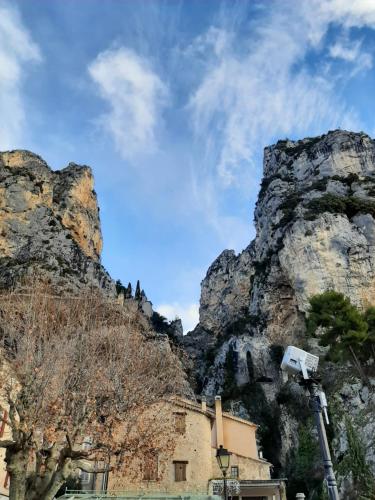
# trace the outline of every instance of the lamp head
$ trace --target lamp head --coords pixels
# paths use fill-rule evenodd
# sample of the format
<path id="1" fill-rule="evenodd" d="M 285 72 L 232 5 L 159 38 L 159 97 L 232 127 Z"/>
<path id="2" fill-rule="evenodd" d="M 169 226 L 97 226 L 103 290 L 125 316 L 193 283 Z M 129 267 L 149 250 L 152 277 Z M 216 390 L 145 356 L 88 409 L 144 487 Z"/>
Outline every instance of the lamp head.
<path id="1" fill-rule="evenodd" d="M 221 445 L 220 446 L 217 450 L 216 456 L 218 463 L 219 466 L 222 471 L 226 471 L 229 468 L 230 458 L 231 453 Z"/>
<path id="2" fill-rule="evenodd" d="M 288 346 L 285 352 L 281 365 L 281 369 L 291 375 L 303 375 L 303 379 L 308 379 L 311 374 L 317 371 L 319 361 L 319 357 L 293 346 Z"/>

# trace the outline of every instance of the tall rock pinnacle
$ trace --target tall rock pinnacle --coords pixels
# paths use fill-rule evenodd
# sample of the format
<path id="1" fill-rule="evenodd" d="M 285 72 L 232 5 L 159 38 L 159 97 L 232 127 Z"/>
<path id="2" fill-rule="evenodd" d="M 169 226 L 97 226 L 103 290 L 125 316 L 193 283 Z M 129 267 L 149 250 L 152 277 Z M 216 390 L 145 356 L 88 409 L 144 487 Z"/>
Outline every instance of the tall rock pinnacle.
<path id="1" fill-rule="evenodd" d="M 12 285 L 24 275 L 34 272 L 40 273 L 60 286 L 70 290 L 76 290 L 86 286 L 100 287 L 113 294 L 115 285 L 100 263 L 102 244 L 98 205 L 93 187 L 93 176 L 89 167 L 72 164 L 60 171 L 54 171 L 38 156 L 28 151 L 19 150 L 0 153 L 0 285 L 5 286 Z"/>

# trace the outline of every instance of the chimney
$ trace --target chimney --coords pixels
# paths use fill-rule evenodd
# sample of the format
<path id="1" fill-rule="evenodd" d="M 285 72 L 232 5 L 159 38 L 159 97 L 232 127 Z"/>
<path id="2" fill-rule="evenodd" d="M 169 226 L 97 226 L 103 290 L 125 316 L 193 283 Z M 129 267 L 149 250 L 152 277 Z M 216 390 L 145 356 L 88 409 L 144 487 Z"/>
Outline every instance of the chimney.
<path id="1" fill-rule="evenodd" d="M 203 395 L 201 398 L 201 407 L 202 411 L 204 411 L 205 412 L 207 408 L 206 399 L 205 395 L 204 397 Z"/>
<path id="2" fill-rule="evenodd" d="M 216 444 L 219 449 L 220 445 L 224 446 L 223 429 L 222 407 L 221 404 L 221 396 L 215 396 L 215 405 L 216 427 Z"/>

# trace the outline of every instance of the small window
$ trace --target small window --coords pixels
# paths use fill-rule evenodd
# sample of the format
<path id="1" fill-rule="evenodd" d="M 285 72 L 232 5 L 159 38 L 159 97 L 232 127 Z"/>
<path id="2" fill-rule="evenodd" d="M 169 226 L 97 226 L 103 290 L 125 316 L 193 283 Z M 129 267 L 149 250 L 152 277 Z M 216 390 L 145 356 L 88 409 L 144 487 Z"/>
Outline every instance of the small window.
<path id="1" fill-rule="evenodd" d="M 144 456 L 143 465 L 143 480 L 154 481 L 158 479 L 158 456 L 155 452 L 150 452 Z"/>
<path id="2" fill-rule="evenodd" d="M 81 484 L 89 484 L 90 480 L 90 473 L 86 472 L 87 471 L 80 470 L 79 476 Z"/>
<path id="3" fill-rule="evenodd" d="M 230 476 L 235 479 L 239 477 L 239 471 L 238 466 L 231 466 L 231 472 Z"/>
<path id="4" fill-rule="evenodd" d="M 92 447 L 92 438 L 90 437 L 85 437 L 84 441 L 82 443 L 82 449 L 86 451 L 90 450 Z"/>
<path id="5" fill-rule="evenodd" d="M 184 435 L 186 431 L 186 414 L 184 413 L 174 413 L 175 421 L 175 431 L 180 434 Z"/>
<path id="6" fill-rule="evenodd" d="M 175 473 L 175 481 L 177 482 L 182 481 L 186 481 L 186 467 L 188 462 L 186 461 L 174 461 Z"/>

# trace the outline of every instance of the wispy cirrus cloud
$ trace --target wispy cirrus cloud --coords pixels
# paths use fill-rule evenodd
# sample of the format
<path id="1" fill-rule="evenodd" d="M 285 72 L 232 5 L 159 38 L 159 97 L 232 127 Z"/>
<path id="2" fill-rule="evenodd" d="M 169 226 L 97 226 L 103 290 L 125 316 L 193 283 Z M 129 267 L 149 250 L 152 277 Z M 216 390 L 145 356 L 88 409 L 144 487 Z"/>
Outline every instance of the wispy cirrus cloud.
<path id="1" fill-rule="evenodd" d="M 352 66 L 350 76 L 353 76 L 359 72 L 371 69 L 373 65 L 372 55 L 370 53 L 363 49 L 361 40 L 356 40 L 352 41 L 346 36 L 341 39 L 336 40 L 334 44 L 329 47 L 329 54 L 331 58 L 344 61 Z"/>
<path id="2" fill-rule="evenodd" d="M 109 108 L 108 112 L 103 114 L 100 120 L 100 124 L 113 138 L 116 148 L 125 159 L 133 158 L 136 154 L 151 152 L 157 147 L 157 131 L 161 118 L 161 113 L 167 102 L 168 91 L 167 87 L 151 66 L 149 61 L 132 50 L 123 47 L 102 51 L 89 66 L 88 71 L 101 96 L 106 102 Z"/>
<path id="3" fill-rule="evenodd" d="M 1 117 L 0 126 L 0 149 L 11 149 L 22 146 L 23 135 L 26 124 L 25 104 L 22 91 L 25 77 L 30 66 L 41 61 L 41 53 L 39 48 L 24 25 L 18 10 L 8 2 L 2 1 L 0 5 L 0 113 Z"/>
<path id="4" fill-rule="evenodd" d="M 341 39 L 327 51 L 324 47 L 324 38 L 331 23 L 335 22 L 347 27 L 371 22 L 365 15 L 375 13 L 375 4 L 367 2 L 357 2 L 350 9 L 347 2 L 334 1 L 328 2 L 318 1 L 312 2 L 274 2 L 253 30 L 249 30 L 246 43 L 238 40 L 234 31 L 226 32 L 225 22 L 220 28 L 210 27 L 205 38 L 201 36 L 192 45 L 198 53 L 203 51 L 202 45 L 206 43 L 206 68 L 201 81 L 192 95 L 189 104 L 194 130 L 197 137 L 204 137 L 207 145 L 212 150 L 214 142 L 217 152 L 217 173 L 223 186 L 242 185 L 244 173 L 251 165 L 258 150 L 273 138 L 286 136 L 290 134 L 303 136 L 307 132 L 320 133 L 332 127 L 355 128 L 359 126 L 356 114 L 336 95 L 335 78 L 327 70 L 329 66 L 328 57 L 340 58 L 355 65 L 356 69 L 369 69 L 372 64 L 371 56 L 361 51 L 361 43 L 357 41 L 344 46 Z M 304 63 L 306 56 L 314 51 L 327 61 L 313 69 Z"/>
<path id="5" fill-rule="evenodd" d="M 360 71 L 371 69 L 372 59 L 369 53 L 363 50 L 361 41 L 342 36 L 328 48 L 325 43 L 325 36 L 333 23 L 347 33 L 352 27 L 375 26 L 375 3 L 364 0 L 349 2 L 342 0 L 311 0 L 298 2 L 290 1 L 271 3 L 252 30 L 247 26 L 247 35 L 244 40 L 244 27 L 233 22 L 219 21 L 218 26 L 212 26 L 191 44 L 190 52 L 198 57 L 201 52 L 206 54 L 206 65 L 200 82 L 191 96 L 189 104 L 196 138 L 204 137 L 207 150 L 216 151 L 216 173 L 223 187 L 244 185 L 244 176 L 253 165 L 255 155 L 271 140 L 291 134 L 298 136 L 315 133 L 321 133 L 330 128 L 338 127 L 356 129 L 361 126 L 356 114 L 338 95 L 336 85 L 339 78 L 330 71 L 330 58 L 340 59 L 352 66 L 346 77 L 352 77 Z M 319 55 L 320 63 L 314 67 L 306 63 L 306 58 L 314 53 Z"/>

